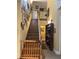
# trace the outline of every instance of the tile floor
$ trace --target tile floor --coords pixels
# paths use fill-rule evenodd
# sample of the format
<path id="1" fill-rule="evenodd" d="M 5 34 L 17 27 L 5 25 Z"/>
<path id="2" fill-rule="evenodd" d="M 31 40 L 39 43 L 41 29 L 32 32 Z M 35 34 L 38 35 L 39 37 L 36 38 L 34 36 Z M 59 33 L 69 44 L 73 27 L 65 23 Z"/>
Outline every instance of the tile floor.
<path id="1" fill-rule="evenodd" d="M 61 59 L 61 55 L 56 55 L 52 50 L 52 52 L 46 49 L 43 49 L 44 57 L 46 59 Z"/>

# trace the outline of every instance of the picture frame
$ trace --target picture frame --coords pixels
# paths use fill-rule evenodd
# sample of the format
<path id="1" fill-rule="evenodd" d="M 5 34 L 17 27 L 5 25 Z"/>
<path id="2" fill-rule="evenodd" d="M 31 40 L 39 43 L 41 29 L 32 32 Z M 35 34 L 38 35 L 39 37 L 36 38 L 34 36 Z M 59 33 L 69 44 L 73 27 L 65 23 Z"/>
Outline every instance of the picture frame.
<path id="1" fill-rule="evenodd" d="M 24 29 L 24 27 L 27 22 L 26 17 L 26 16 L 23 12 L 22 14 L 22 18 L 21 27 L 23 31 Z"/>

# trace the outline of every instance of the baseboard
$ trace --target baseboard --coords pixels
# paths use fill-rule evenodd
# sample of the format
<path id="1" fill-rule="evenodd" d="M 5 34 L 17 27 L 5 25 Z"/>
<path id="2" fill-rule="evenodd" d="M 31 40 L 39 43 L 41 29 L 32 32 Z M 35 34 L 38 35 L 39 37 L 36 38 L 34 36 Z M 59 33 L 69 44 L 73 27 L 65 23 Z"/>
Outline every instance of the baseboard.
<path id="1" fill-rule="evenodd" d="M 54 53 L 57 55 L 61 55 L 61 51 L 59 51 L 59 50 L 54 48 Z"/>

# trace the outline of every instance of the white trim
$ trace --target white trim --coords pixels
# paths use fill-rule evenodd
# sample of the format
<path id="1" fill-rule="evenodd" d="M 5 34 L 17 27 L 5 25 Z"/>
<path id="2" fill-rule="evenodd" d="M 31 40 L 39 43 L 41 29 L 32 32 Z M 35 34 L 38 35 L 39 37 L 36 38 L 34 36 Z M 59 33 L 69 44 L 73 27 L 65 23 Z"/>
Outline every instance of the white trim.
<path id="1" fill-rule="evenodd" d="M 61 55 L 61 51 L 59 51 L 59 50 L 54 48 L 54 51 L 56 55 Z"/>

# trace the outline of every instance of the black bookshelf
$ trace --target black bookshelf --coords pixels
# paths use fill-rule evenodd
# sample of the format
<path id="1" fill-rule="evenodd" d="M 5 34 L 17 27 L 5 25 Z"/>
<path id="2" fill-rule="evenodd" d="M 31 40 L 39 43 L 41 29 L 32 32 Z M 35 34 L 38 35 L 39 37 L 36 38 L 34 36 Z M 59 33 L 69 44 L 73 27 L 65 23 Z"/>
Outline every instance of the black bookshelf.
<path id="1" fill-rule="evenodd" d="M 47 47 L 51 50 L 53 50 L 53 46 L 54 42 L 53 44 L 54 36 L 54 24 L 52 23 L 48 24 L 46 26 L 46 41 Z"/>

